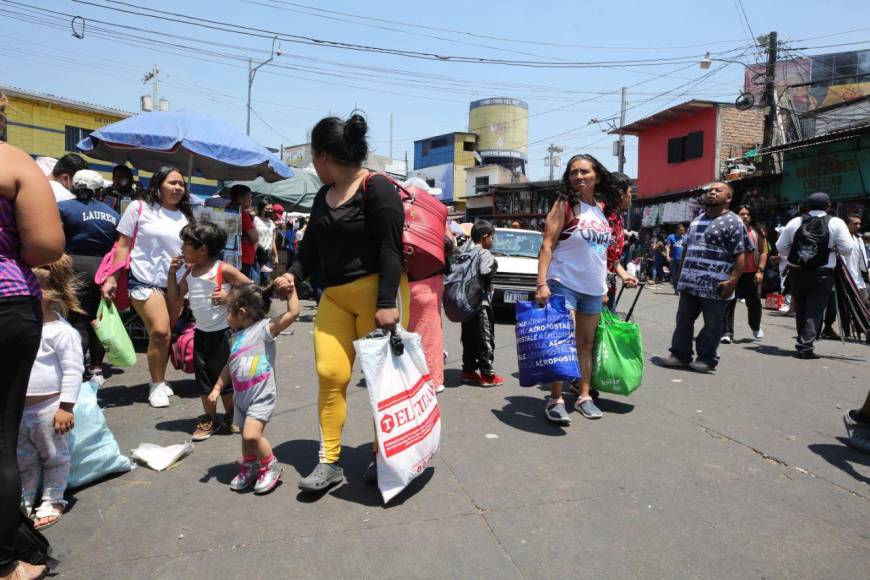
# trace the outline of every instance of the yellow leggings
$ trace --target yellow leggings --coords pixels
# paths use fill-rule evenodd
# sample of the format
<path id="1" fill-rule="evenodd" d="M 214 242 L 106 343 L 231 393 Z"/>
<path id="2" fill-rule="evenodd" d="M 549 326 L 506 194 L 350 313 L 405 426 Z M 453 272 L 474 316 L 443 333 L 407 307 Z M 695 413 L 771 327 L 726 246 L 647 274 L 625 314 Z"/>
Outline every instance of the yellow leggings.
<path id="1" fill-rule="evenodd" d="M 341 448 L 341 436 L 346 417 L 346 394 L 355 358 L 354 340 L 364 337 L 376 329 L 375 318 L 379 276 L 372 274 L 343 285 L 325 289 L 320 301 L 315 321 L 314 340 L 316 365 L 319 381 L 319 392 L 318 407 L 321 435 L 320 462 L 334 463 L 339 460 Z M 410 299 L 407 279 L 403 274 L 400 286 L 400 297 L 398 306 L 401 310 L 401 325 L 407 328 Z"/>

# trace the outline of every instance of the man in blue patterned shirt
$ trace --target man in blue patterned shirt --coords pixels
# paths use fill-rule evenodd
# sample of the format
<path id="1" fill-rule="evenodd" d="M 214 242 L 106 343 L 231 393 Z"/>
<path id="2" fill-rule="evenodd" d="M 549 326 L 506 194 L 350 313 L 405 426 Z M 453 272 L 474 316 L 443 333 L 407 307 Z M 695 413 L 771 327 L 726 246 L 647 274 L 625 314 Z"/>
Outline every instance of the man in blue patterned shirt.
<path id="1" fill-rule="evenodd" d="M 729 300 L 734 300 L 734 290 L 744 268 L 745 252 L 752 251 L 754 247 L 740 218 L 728 209 L 733 193 L 731 185 L 716 181 L 706 186 L 702 199 L 706 211 L 692 222 L 686 236 L 677 290 L 680 294 L 675 330 L 672 338 L 671 355 L 662 362 L 671 367 L 689 366 L 698 372 L 708 372 L 715 369 L 718 362 L 717 348 L 722 335 L 725 311 Z M 694 322 L 703 313 L 704 325 L 694 342 L 698 357 L 693 361 Z"/>

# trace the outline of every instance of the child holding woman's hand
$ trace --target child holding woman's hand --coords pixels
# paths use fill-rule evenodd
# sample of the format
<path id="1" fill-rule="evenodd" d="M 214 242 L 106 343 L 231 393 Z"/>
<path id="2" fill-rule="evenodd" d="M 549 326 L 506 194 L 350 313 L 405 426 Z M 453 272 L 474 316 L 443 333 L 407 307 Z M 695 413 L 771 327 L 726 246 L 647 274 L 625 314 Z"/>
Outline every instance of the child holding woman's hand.
<path id="1" fill-rule="evenodd" d="M 290 288 L 284 287 L 282 293 L 287 295 L 287 311 L 271 319 L 266 318 L 270 309 L 270 298 L 273 292 L 272 286 L 262 289 L 252 284 L 234 288 L 228 297 L 227 308 L 227 320 L 234 333 L 231 338 L 230 359 L 208 397 L 211 402 L 216 403 L 226 385 L 232 384 L 234 395 L 234 420 L 242 431 L 242 456 L 239 473 L 230 484 L 232 491 L 245 491 L 253 487 L 254 494 L 265 494 L 272 490 L 281 479 L 282 470 L 272 452 L 272 448 L 263 433 L 276 405 L 275 350 L 275 337 L 292 324 L 298 316 L 300 310 L 298 298 L 291 283 Z"/>

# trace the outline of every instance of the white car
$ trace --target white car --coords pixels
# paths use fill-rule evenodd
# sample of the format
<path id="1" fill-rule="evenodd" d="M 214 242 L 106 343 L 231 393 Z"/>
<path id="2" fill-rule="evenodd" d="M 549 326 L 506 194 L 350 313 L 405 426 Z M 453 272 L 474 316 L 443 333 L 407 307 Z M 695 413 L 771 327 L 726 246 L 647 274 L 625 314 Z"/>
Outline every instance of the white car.
<path id="1" fill-rule="evenodd" d="M 502 306 L 512 308 L 517 301 L 533 300 L 536 292 L 538 257 L 543 238 L 542 233 L 536 231 L 504 228 L 496 228 L 495 242 L 491 250 L 498 263 L 498 269 L 493 279 L 493 288 L 494 292 L 493 305 L 497 307 Z"/>

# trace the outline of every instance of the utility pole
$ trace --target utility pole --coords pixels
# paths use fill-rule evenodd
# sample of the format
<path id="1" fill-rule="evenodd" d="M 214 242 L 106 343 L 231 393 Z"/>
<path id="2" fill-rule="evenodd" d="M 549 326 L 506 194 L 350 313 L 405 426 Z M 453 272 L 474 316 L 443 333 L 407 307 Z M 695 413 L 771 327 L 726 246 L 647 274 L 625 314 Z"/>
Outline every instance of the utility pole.
<path id="1" fill-rule="evenodd" d="M 251 99 L 252 87 L 256 73 L 260 68 L 273 60 L 276 54 L 275 47 L 277 40 L 277 36 L 273 38 L 270 57 L 266 60 L 254 67 L 252 60 L 248 58 L 248 72 L 247 95 L 247 111 L 246 134 L 250 136 L 251 110 Z M 280 56 L 280 50 L 276 53 Z"/>
<path id="2" fill-rule="evenodd" d="M 625 158 L 625 135 L 620 133 L 618 141 L 618 170 L 620 173 L 624 173 Z M 621 107 L 619 128 L 623 127 L 625 124 L 625 119 L 627 108 L 627 88 L 622 86 L 621 93 Z"/>
<path id="3" fill-rule="evenodd" d="M 546 160 L 549 167 L 549 178 L 551 182 L 554 178 L 554 172 L 555 168 L 561 164 L 561 159 L 555 155 L 560 154 L 565 150 L 563 148 L 555 146 L 556 145 L 552 144 L 547 149 L 548 154 L 548 158 Z"/>
<path id="4" fill-rule="evenodd" d="M 150 79 L 152 83 L 152 98 L 151 111 L 159 111 L 159 70 L 156 64 L 154 64 L 151 71 L 144 76 L 143 83 L 147 83 Z"/>
<path id="5" fill-rule="evenodd" d="M 777 121 L 777 105 L 775 95 L 777 52 L 777 31 L 772 31 L 768 34 L 767 51 L 767 61 L 765 81 L 764 103 L 768 108 L 765 116 L 762 148 L 765 152 L 763 159 L 763 167 L 767 173 L 772 173 L 775 168 L 772 156 L 765 151 L 773 145 L 774 134 Z"/>

